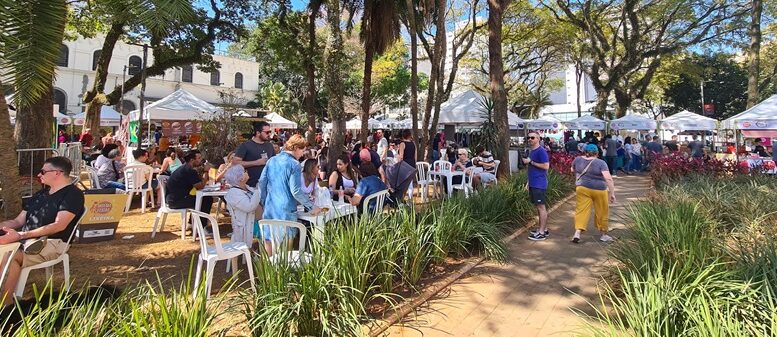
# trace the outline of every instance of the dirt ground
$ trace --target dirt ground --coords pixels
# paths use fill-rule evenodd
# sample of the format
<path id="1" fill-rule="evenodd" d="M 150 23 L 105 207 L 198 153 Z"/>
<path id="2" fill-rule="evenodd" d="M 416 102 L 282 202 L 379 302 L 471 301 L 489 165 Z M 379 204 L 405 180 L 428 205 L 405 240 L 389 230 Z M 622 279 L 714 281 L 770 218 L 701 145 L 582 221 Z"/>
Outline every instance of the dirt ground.
<path id="1" fill-rule="evenodd" d="M 156 282 L 158 276 L 167 288 L 177 288 L 187 277 L 190 270 L 194 274 L 196 258 L 200 250 L 199 242 L 191 240 L 191 230 L 186 230 L 187 240 L 180 240 L 181 219 L 173 214 L 167 217 L 164 230 L 157 233 L 155 239 L 150 238 L 156 214 L 156 209 L 147 209 L 145 214 L 141 214 L 139 197 L 135 196 L 130 212 L 125 214 L 120 222 L 114 240 L 94 243 L 75 243 L 69 248 L 71 279 L 75 288 L 86 283 L 94 285 L 104 283 L 121 286 L 132 285 L 145 281 Z M 30 295 L 33 283 L 40 288 L 45 284 L 46 279 L 44 270 L 36 270 L 31 273 L 26 290 L 26 295 Z M 225 273 L 226 263 L 221 261 L 216 269 L 213 286 L 214 292 L 232 275 Z M 227 233 L 231 232 L 229 218 L 219 217 L 221 225 L 223 240 L 228 240 Z M 61 265 L 55 266 L 54 279 L 55 284 L 61 284 L 63 277 Z M 130 235 L 135 237 L 127 240 L 121 238 Z M 240 275 L 243 280 L 247 275 Z"/>

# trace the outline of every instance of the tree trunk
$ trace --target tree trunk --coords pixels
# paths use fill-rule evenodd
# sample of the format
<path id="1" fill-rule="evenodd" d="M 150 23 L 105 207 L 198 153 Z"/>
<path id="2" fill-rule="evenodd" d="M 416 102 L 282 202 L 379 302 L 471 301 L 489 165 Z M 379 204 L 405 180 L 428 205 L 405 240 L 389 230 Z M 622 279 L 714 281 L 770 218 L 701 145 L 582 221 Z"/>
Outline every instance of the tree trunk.
<path id="1" fill-rule="evenodd" d="M 104 93 L 107 77 L 109 72 L 108 69 L 115 46 L 119 39 L 124 33 L 124 23 L 114 23 L 106 35 L 97 64 L 95 75 L 95 80 L 92 89 L 88 91 L 84 97 L 83 102 L 87 104 L 87 109 L 84 127 L 94 130 L 98 130 L 100 126 L 100 113 L 102 105 L 114 105 L 119 102 L 109 102 Z"/>
<path id="2" fill-rule="evenodd" d="M 623 89 L 615 89 L 614 92 L 616 103 L 615 117 L 618 118 L 625 116 L 629 107 L 630 107 L 632 100 L 631 96 Z"/>
<path id="3" fill-rule="evenodd" d="M 20 107 L 17 111 L 17 115 L 14 133 L 17 149 L 52 148 L 52 144 L 53 124 L 54 120 L 53 113 L 53 88 L 52 91 L 48 91 L 38 98 L 32 106 L 26 107 Z M 31 166 L 33 171 L 36 172 L 44 159 L 45 155 L 42 153 L 37 153 L 33 155 L 24 155 L 20 157 L 19 168 L 21 173 L 29 174 Z"/>
<path id="4" fill-rule="evenodd" d="M 748 68 L 747 109 L 757 104 L 759 100 L 759 79 L 760 67 L 759 60 L 760 56 L 761 30 L 760 26 L 763 7 L 763 0 L 752 0 L 752 5 L 751 20 L 748 31 L 750 39 L 750 44 L 747 52 Z"/>
<path id="5" fill-rule="evenodd" d="M 594 115 L 598 118 L 606 120 L 610 120 L 611 119 L 607 111 L 608 98 L 610 93 L 609 91 L 598 89 L 597 92 L 596 107 L 595 105 Z"/>
<path id="6" fill-rule="evenodd" d="M 360 138 L 363 147 L 367 144 L 368 134 L 369 134 L 368 123 L 370 117 L 371 95 L 371 76 L 374 53 L 375 50 L 369 34 L 365 42 L 365 48 L 364 71 L 363 76 L 362 107 Z"/>
<path id="7" fill-rule="evenodd" d="M 0 162 L 4 163 L 3 168 L 0 172 L 0 185 L 2 188 L 0 191 L 0 198 L 3 199 L 4 212 L 1 219 L 11 219 L 21 212 L 22 208 L 21 197 L 21 190 L 19 172 L 19 167 L 17 166 L 16 147 L 13 141 L 13 129 L 10 123 L 10 117 L 7 103 L 4 95 L 0 95 L 0 146 L 3 150 L 0 153 Z"/>
<path id="8" fill-rule="evenodd" d="M 419 149 L 418 138 L 419 134 L 418 125 L 418 78 L 417 55 L 417 51 L 418 45 L 416 31 L 416 14 L 414 0 L 406 0 L 406 5 L 408 13 L 408 26 L 410 32 L 411 62 L 411 88 L 410 109 L 412 125 L 411 130 L 413 141 L 416 142 L 416 149 Z"/>
<path id="9" fill-rule="evenodd" d="M 496 128 L 498 148 L 492 149 L 494 157 L 501 162 L 498 169 L 497 175 L 503 178 L 508 176 L 510 172 L 509 153 L 509 146 L 510 142 L 507 109 L 507 95 L 505 90 L 502 51 L 502 28 L 503 10 L 509 5 L 509 0 L 488 0 L 488 6 L 489 10 L 488 17 L 488 42 L 490 90 L 494 104 L 494 121 Z"/>
<path id="10" fill-rule="evenodd" d="M 312 58 L 307 58 L 305 65 L 306 80 L 307 82 L 306 91 L 304 95 L 304 100 L 306 111 L 309 132 L 307 141 L 311 144 L 315 144 L 316 126 L 316 119 L 317 115 L 316 108 L 316 89 L 315 82 L 316 78 L 315 71 L 315 65 Z M 308 55 L 315 55 L 317 46 L 316 41 L 316 18 L 320 8 L 320 2 L 317 2 L 319 6 L 314 6 L 309 14 L 308 31 Z"/>
<path id="11" fill-rule="evenodd" d="M 329 0 L 327 7 L 327 23 L 330 31 L 327 43 L 326 58 L 326 74 L 325 83 L 329 93 L 329 98 L 327 110 L 333 125 L 332 135 L 329 149 L 328 158 L 330 168 L 334 168 L 337 158 L 344 152 L 345 118 L 343 98 L 343 80 L 345 77 L 342 70 L 342 65 L 344 56 L 343 47 L 343 41 L 340 24 L 340 8 L 338 0 Z"/>
<path id="12" fill-rule="evenodd" d="M 437 131 L 440 108 L 443 99 L 445 62 L 447 50 L 446 35 L 446 0 L 436 0 L 437 21 L 435 25 L 436 32 L 434 42 L 435 57 L 437 65 L 437 70 L 436 77 L 429 77 L 430 88 L 437 86 L 435 95 L 430 95 L 427 99 L 427 107 L 433 104 L 433 113 L 428 128 L 427 140 L 429 140 L 426 149 L 426 158 L 430 163 L 433 149 L 433 139 Z"/>
<path id="13" fill-rule="evenodd" d="M 577 117 L 579 118 L 582 117 L 582 110 L 580 96 L 582 79 L 583 75 L 583 71 L 579 63 L 575 63 L 575 76 L 576 94 L 575 96 L 576 98 Z"/>

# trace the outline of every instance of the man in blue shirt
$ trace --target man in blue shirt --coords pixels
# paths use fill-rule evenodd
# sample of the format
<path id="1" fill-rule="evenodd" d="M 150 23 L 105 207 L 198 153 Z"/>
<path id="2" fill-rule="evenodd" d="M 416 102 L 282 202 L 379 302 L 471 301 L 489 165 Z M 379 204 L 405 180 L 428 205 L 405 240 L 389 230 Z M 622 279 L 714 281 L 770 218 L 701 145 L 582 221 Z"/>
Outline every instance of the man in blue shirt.
<path id="1" fill-rule="evenodd" d="M 546 192 L 548 185 L 547 172 L 549 169 L 549 156 L 544 147 L 540 146 L 540 138 L 538 133 L 534 132 L 530 132 L 526 138 L 531 150 L 528 158 L 523 158 L 523 163 L 527 165 L 528 169 L 528 180 L 529 196 L 531 201 L 537 208 L 539 220 L 539 230 L 532 232 L 529 236 L 529 240 L 539 241 L 544 240 L 550 235 L 547 226 Z"/>
<path id="2" fill-rule="evenodd" d="M 351 204 L 358 207 L 359 212 L 361 212 L 363 208 L 363 202 L 365 198 L 375 193 L 388 189 L 384 182 L 380 180 L 377 169 L 369 162 L 364 162 L 359 168 L 362 177 L 357 186 L 355 194 L 349 200 Z M 376 204 L 375 200 L 372 200 L 368 206 L 370 213 L 376 212 L 380 212 L 383 210 L 375 210 Z"/>

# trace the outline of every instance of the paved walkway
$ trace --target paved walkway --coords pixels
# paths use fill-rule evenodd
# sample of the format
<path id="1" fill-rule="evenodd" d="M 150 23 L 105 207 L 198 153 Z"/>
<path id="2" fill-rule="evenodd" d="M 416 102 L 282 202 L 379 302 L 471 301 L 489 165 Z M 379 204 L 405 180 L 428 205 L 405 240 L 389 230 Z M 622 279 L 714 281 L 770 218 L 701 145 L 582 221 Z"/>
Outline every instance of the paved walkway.
<path id="1" fill-rule="evenodd" d="M 533 242 L 526 238 L 528 231 L 508 244 L 510 256 L 506 264 L 483 263 L 427 304 L 421 306 L 416 313 L 408 315 L 403 323 L 391 327 L 387 332 L 388 336 L 568 336 L 580 327 L 582 320 L 570 309 L 589 310 L 588 301 L 595 303 L 598 299 L 596 288 L 607 262 L 606 244 L 597 241 L 599 236 L 592 222 L 578 245 L 569 242 L 574 231 L 573 220 L 575 202 L 572 198 L 568 203 L 560 207 L 549 216 L 550 239 L 540 242 Z M 647 195 L 650 187 L 648 177 L 622 176 L 615 179 L 618 201 L 611 208 L 610 223 L 611 233 L 616 239 L 623 234 L 626 205 Z"/>

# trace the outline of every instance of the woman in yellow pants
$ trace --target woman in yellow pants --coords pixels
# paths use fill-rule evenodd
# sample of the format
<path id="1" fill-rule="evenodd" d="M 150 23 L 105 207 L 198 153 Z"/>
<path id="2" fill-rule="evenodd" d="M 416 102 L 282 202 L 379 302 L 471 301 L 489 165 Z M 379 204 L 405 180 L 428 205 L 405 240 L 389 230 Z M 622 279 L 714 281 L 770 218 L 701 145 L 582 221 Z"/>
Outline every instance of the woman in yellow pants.
<path id="1" fill-rule="evenodd" d="M 572 242 L 579 243 L 582 232 L 586 230 L 592 208 L 595 213 L 595 225 L 602 234 L 600 241 L 609 242 L 614 239 L 607 234 L 608 230 L 609 203 L 615 202 L 615 187 L 606 162 L 597 158 L 599 150 L 597 144 L 589 144 L 585 146 L 583 156 L 577 157 L 572 164 L 572 170 L 576 175 L 576 190 L 575 231 Z"/>

